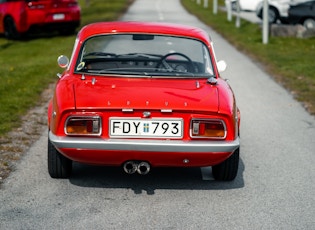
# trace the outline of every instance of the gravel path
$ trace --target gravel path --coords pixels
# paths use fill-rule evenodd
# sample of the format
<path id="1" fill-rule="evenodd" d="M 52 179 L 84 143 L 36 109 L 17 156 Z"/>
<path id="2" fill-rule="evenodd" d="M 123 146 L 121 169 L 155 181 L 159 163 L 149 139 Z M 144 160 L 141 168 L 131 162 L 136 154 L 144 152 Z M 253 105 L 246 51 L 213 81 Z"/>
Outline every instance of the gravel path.
<path id="1" fill-rule="evenodd" d="M 26 115 L 22 117 L 22 123 L 20 127 L 14 129 L 5 136 L 0 138 L 0 188 L 5 179 L 9 176 L 10 172 L 15 169 L 16 164 L 23 158 L 23 154 L 27 151 L 34 142 L 39 139 L 40 136 L 46 127 L 47 123 L 47 110 L 48 102 L 52 96 L 54 85 L 55 84 L 51 84 L 46 90 L 44 90 L 37 105 L 29 110 Z"/>

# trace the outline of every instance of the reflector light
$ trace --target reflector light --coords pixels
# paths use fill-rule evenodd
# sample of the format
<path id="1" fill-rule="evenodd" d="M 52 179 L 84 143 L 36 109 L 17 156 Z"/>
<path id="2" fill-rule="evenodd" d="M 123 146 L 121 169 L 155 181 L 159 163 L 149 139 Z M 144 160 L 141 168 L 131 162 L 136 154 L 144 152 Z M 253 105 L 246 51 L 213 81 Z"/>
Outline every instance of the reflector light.
<path id="1" fill-rule="evenodd" d="M 225 123 L 221 120 L 216 120 L 198 119 L 194 119 L 193 121 L 192 119 L 191 132 L 191 137 L 194 138 L 205 138 L 224 139 L 226 136 L 226 128 Z"/>
<path id="2" fill-rule="evenodd" d="M 32 9 L 44 9 L 45 7 L 45 6 L 41 4 L 37 4 L 33 2 L 29 2 L 28 5 L 29 8 Z"/>
<path id="3" fill-rule="evenodd" d="M 100 135 L 101 133 L 101 121 L 100 117 L 96 116 L 90 117 L 86 116 L 88 117 L 69 117 L 66 122 L 65 127 L 65 133 L 68 135 Z"/>

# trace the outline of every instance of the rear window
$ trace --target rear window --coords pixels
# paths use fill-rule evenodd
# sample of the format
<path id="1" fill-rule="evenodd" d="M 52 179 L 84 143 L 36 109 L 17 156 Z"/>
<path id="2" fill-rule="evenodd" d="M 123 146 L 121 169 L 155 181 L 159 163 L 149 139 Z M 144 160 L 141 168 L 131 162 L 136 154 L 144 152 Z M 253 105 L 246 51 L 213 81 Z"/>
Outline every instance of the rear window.
<path id="1" fill-rule="evenodd" d="M 84 44 L 79 55 L 76 67 L 76 72 L 86 72 L 98 74 L 102 74 L 113 73 L 117 74 L 152 75 L 175 76 L 181 75 L 186 76 L 205 76 L 213 75 L 213 69 L 211 63 L 211 59 L 207 47 L 200 41 L 184 37 L 178 37 L 161 35 L 143 34 L 121 34 L 117 35 L 108 35 L 98 36 L 88 39 Z"/>

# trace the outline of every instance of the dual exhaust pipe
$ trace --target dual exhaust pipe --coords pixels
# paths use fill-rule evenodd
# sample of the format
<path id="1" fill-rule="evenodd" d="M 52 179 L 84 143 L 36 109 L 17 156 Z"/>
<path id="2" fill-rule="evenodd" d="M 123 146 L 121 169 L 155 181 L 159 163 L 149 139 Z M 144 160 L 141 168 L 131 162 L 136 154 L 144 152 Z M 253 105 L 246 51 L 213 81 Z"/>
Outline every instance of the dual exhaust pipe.
<path id="1" fill-rule="evenodd" d="M 128 161 L 124 163 L 123 167 L 124 171 L 128 174 L 134 174 L 136 172 L 141 175 L 145 175 L 149 173 L 151 168 L 149 163 L 144 161 L 142 162 L 132 161 Z"/>

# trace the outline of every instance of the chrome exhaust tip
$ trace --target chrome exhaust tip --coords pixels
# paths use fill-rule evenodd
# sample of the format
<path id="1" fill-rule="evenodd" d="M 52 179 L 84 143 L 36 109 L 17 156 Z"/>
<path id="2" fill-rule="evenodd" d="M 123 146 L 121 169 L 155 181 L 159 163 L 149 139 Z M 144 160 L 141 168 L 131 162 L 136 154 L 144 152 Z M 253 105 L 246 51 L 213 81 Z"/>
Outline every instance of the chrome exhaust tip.
<path id="1" fill-rule="evenodd" d="M 128 174 L 132 174 L 136 172 L 138 170 L 138 166 L 136 162 L 132 161 L 128 161 L 124 163 L 123 167 L 124 171 Z"/>
<path id="2" fill-rule="evenodd" d="M 141 162 L 138 164 L 137 171 L 140 175 L 145 175 L 149 173 L 150 171 L 150 164 L 147 162 Z"/>

